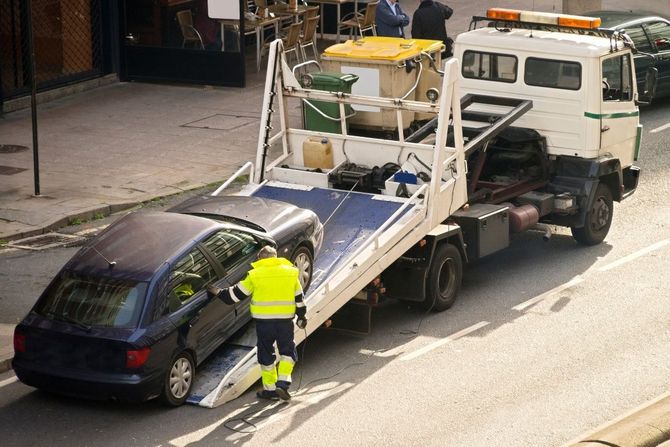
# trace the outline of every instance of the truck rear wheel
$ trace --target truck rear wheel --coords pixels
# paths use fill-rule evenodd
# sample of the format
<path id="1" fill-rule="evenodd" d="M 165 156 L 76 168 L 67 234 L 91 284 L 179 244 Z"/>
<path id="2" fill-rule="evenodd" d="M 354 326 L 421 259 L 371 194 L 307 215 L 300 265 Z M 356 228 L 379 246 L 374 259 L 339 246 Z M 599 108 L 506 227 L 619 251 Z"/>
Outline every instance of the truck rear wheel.
<path id="1" fill-rule="evenodd" d="M 613 219 L 613 202 L 612 193 L 609 187 L 605 183 L 600 183 L 597 188 L 595 196 L 586 215 L 584 227 L 579 228 L 571 227 L 572 235 L 577 242 L 583 245 L 596 245 L 602 242 L 608 233 Z"/>
<path id="2" fill-rule="evenodd" d="M 452 306 L 456 299 L 462 280 L 462 259 L 459 251 L 454 245 L 447 243 L 443 243 L 437 247 L 432 260 L 427 280 L 427 289 L 426 298 L 423 304 L 425 308 L 440 312 L 446 310 Z"/>

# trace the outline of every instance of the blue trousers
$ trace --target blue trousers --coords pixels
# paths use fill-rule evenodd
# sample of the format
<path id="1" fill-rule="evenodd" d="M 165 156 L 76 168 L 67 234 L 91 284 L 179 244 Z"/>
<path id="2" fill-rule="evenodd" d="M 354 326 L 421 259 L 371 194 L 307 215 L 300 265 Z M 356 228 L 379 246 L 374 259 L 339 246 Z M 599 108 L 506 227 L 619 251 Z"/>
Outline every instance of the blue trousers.
<path id="1" fill-rule="evenodd" d="M 282 320 L 264 320 L 256 319 L 257 349 L 258 353 L 257 356 L 259 364 L 264 365 L 273 365 L 275 362 L 275 350 L 273 345 L 276 342 L 278 350 L 280 356 L 284 356 L 291 357 L 295 363 L 297 360 L 297 352 L 294 340 L 294 326 L 293 321 L 288 319 Z"/>

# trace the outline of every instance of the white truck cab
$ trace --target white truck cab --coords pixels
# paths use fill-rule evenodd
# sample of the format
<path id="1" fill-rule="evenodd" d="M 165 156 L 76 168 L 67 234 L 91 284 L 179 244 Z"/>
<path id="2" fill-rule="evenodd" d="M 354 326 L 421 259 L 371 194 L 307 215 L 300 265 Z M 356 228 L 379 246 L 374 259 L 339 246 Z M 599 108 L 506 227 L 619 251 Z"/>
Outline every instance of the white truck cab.
<path id="1" fill-rule="evenodd" d="M 469 93 L 529 99 L 534 103 L 532 109 L 518 120 L 514 125 L 537 130 L 545 139 L 548 155 L 563 155 L 593 159 L 607 155 L 619 159 L 624 167 L 631 166 L 639 150 L 641 127 L 638 118 L 636 83 L 632 51 L 625 38 L 612 33 L 607 36 L 597 31 L 598 19 L 574 18 L 570 27 L 548 27 L 565 15 L 505 10 L 494 8 L 487 13 L 487 19 L 505 18 L 504 22 L 496 22 L 496 26 L 476 29 L 458 36 L 455 43 L 455 56 L 462 61 L 462 90 Z M 540 24 L 533 28 L 528 23 Z"/>
<path id="2" fill-rule="evenodd" d="M 639 153 L 641 131 L 633 56 L 634 46 L 626 34 L 598 28 L 601 20 L 596 18 L 495 8 L 490 8 L 485 17 L 474 17 L 471 31 L 460 34 L 455 41 L 454 57 L 461 61 L 461 94 L 531 101 L 533 106 L 495 140 L 477 153 L 468 154 L 470 202 L 519 204 L 528 202 L 527 190 L 533 188 L 532 204 L 540 209 L 540 222 L 569 226 L 578 242 L 590 245 L 601 242 L 609 230 L 613 209 L 612 202 L 621 200 L 635 191 L 639 177 L 639 169 L 633 165 Z M 468 123 L 468 116 L 474 116 L 481 128 L 504 112 L 505 100 L 473 104 L 463 110 L 463 124 L 467 134 L 476 135 L 477 123 Z M 542 206 L 537 200 L 538 193 L 570 198 L 564 210 Z M 488 26 L 477 29 L 476 23 L 486 22 Z"/>

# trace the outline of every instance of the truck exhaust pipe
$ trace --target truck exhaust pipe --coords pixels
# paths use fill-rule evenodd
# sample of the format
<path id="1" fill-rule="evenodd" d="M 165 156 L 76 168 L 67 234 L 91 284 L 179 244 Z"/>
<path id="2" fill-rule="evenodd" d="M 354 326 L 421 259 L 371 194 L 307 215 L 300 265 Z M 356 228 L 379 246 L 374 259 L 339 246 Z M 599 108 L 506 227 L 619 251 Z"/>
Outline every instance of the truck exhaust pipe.
<path id="1" fill-rule="evenodd" d="M 550 226 L 546 224 L 542 223 L 538 223 L 532 228 L 538 231 L 543 232 L 543 236 L 542 237 L 545 242 L 548 242 L 553 234 L 553 233 Z"/>

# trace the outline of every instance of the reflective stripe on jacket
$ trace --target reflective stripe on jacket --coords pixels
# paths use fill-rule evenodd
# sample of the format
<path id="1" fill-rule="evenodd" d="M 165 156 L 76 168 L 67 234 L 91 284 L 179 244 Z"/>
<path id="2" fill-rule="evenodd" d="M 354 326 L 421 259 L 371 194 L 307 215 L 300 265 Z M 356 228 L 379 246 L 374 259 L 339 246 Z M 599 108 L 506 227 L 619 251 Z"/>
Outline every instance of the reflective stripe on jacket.
<path id="1" fill-rule="evenodd" d="M 296 295 L 302 295 L 302 289 L 298 277 L 298 271 L 289 260 L 282 258 L 265 258 L 252 263 L 253 268 L 245 279 L 238 284 L 243 293 L 252 296 L 250 307 L 252 317 L 256 319 L 291 319 L 295 316 L 296 308 Z"/>

